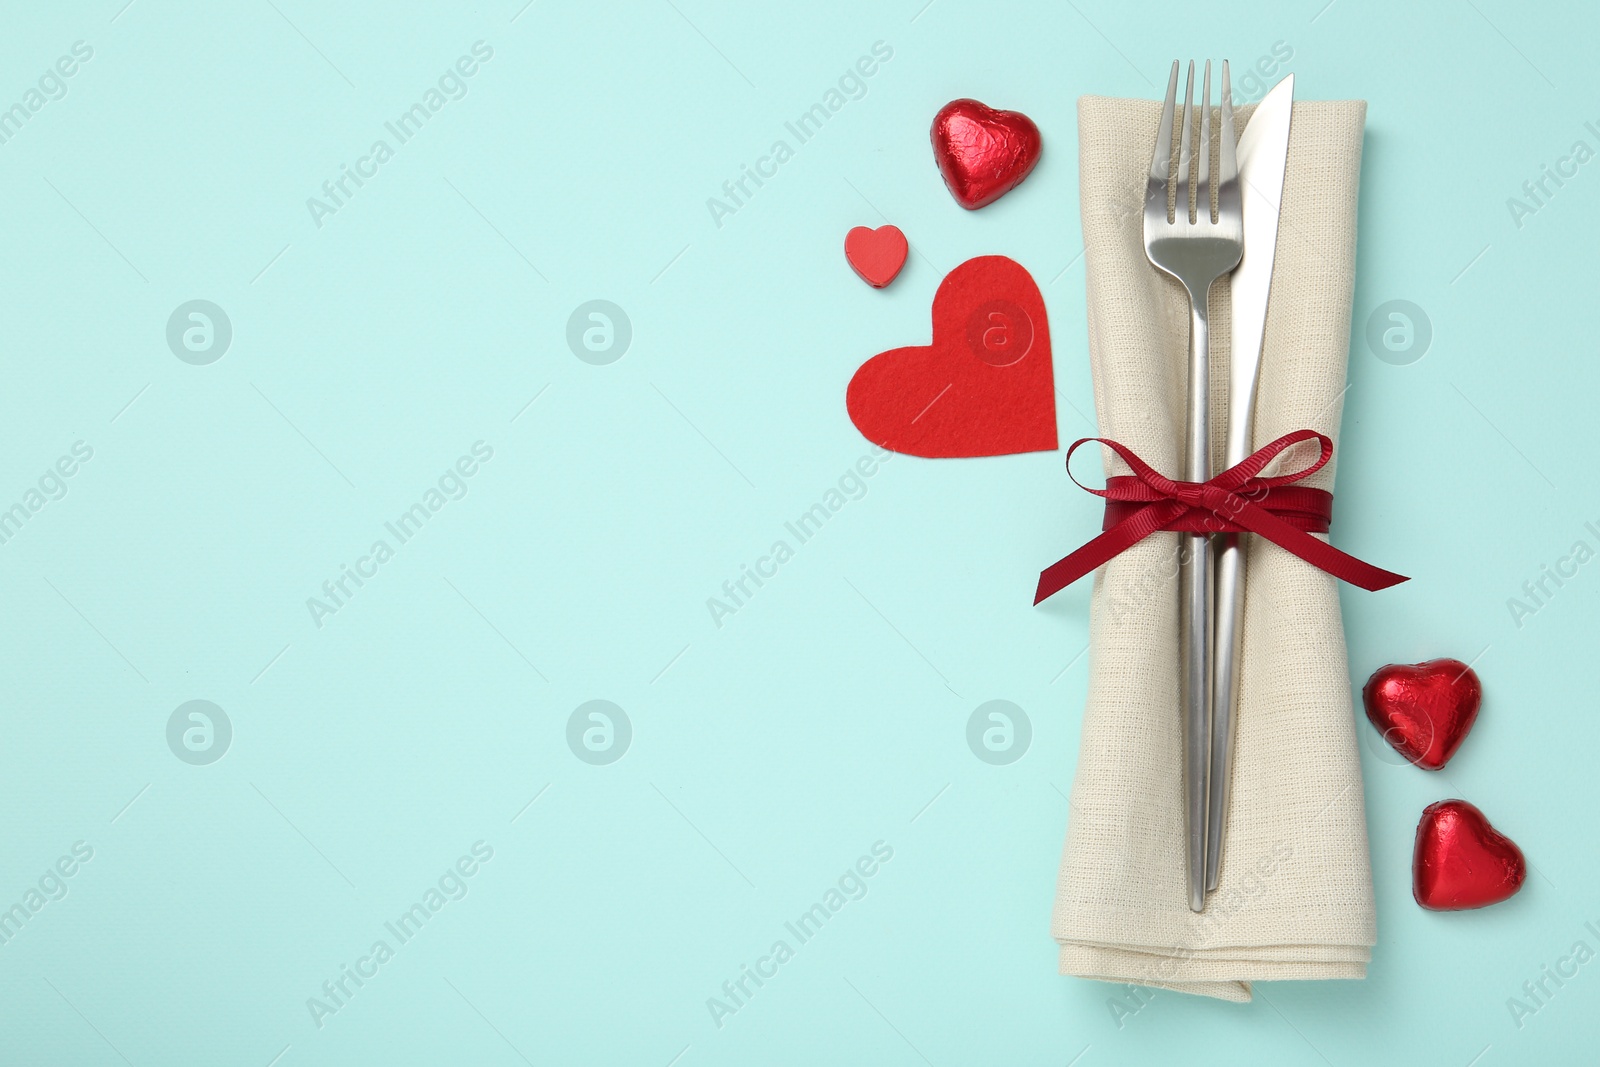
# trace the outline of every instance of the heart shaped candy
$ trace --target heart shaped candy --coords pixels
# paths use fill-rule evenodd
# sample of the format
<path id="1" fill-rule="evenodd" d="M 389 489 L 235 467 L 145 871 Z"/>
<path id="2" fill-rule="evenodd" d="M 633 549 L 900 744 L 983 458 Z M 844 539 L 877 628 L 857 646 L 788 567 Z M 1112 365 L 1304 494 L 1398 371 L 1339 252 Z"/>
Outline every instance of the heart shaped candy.
<path id="1" fill-rule="evenodd" d="M 1051 347 L 1042 295 L 1026 269 L 1004 256 L 984 256 L 961 263 L 941 282 L 933 301 L 933 338 L 931 346 L 898 348 L 878 354 L 859 367 L 846 390 L 849 416 L 865 438 L 895 451 L 929 458 L 985 456 L 1054 449 L 1057 444 Z"/>
<path id="2" fill-rule="evenodd" d="M 1390 744 L 1415 765 L 1427 770 L 1440 770 L 1458 750 L 1478 715 L 1482 697 L 1481 682 L 1469 666 L 1457 660 L 1444 658 L 1413 665 L 1386 665 L 1373 674 L 1363 689 L 1363 701 L 1368 718 Z"/>
<path id="3" fill-rule="evenodd" d="M 1487 906 L 1509 898 L 1519 890 L 1526 876 L 1526 860 L 1519 846 L 1493 828 L 1480 810 L 1464 800 L 1452 799 L 1431 804 L 1424 811 L 1417 829 L 1413 863 L 1414 898 L 1421 907 L 1431 910 L 1464 910 Z"/>
<path id="4" fill-rule="evenodd" d="M 864 226 L 854 227 L 847 233 L 844 244 L 847 261 L 860 277 L 875 288 L 884 288 L 896 277 L 906 261 L 908 250 L 908 243 L 902 231 L 894 225 L 885 225 L 874 230 Z"/>
<path id="5" fill-rule="evenodd" d="M 952 195 L 965 209 L 974 210 L 995 201 L 1022 181 L 1038 162 L 1042 145 L 1040 133 L 1033 121 L 1019 112 L 995 110 L 973 99 L 958 99 L 946 105 L 935 115 L 931 136 L 937 164 Z"/>

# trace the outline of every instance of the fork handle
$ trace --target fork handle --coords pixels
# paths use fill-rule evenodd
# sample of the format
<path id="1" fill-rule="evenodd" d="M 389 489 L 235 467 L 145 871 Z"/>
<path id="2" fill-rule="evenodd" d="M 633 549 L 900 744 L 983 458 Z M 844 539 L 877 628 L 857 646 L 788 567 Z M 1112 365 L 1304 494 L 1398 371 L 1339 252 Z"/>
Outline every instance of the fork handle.
<path id="1" fill-rule="evenodd" d="M 1189 905 L 1194 912 L 1203 911 L 1205 897 L 1212 706 L 1212 603 L 1214 575 L 1209 534 L 1180 534 L 1179 598 L 1180 686 L 1184 747 L 1184 784 Z M 1191 293 L 1191 319 L 1186 446 L 1186 479 L 1197 483 L 1210 479 L 1208 292 Z"/>

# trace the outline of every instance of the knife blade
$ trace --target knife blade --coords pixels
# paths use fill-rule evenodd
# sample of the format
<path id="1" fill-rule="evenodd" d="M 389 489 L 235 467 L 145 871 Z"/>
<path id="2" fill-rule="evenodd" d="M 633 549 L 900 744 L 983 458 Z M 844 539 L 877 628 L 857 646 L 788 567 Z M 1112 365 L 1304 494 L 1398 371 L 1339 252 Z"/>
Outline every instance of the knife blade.
<path id="1" fill-rule="evenodd" d="M 1239 138 L 1238 153 L 1243 201 L 1244 250 L 1239 267 L 1232 274 L 1228 414 L 1224 469 L 1243 461 L 1250 453 L 1252 425 L 1286 169 L 1295 77 L 1291 73 L 1273 87 L 1255 110 Z M 1213 891 L 1218 884 L 1224 829 L 1231 792 L 1232 751 L 1236 720 L 1244 596 L 1245 545 L 1240 534 L 1223 534 L 1217 559 L 1212 742 L 1205 888 Z"/>

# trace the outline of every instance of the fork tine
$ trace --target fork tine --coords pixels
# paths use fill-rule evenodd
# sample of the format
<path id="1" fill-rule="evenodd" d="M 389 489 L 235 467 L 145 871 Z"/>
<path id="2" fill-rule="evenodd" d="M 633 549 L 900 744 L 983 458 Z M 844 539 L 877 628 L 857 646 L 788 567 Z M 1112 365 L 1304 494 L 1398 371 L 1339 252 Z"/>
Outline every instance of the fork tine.
<path id="1" fill-rule="evenodd" d="M 1180 152 L 1177 176 L 1178 187 L 1176 205 L 1185 221 L 1192 220 L 1193 216 L 1190 174 L 1192 155 L 1193 92 L 1195 69 L 1192 59 L 1188 66 L 1181 134 Z"/>
<path id="2" fill-rule="evenodd" d="M 1199 114 L 1199 146 L 1198 150 L 1196 211 L 1198 219 L 1207 222 L 1213 221 L 1210 169 L 1211 127 L 1212 122 L 1209 101 L 1211 78 L 1211 60 L 1205 62 L 1201 106 Z"/>
<path id="3" fill-rule="evenodd" d="M 1236 140 L 1234 132 L 1234 118 L 1231 100 L 1231 86 L 1228 60 L 1223 60 L 1221 71 L 1221 90 L 1220 103 L 1221 107 L 1219 169 L 1218 181 L 1225 185 L 1237 181 L 1238 171 L 1236 159 Z"/>
<path id="4" fill-rule="evenodd" d="M 1171 146 L 1176 92 L 1179 70 L 1179 61 L 1174 60 L 1172 67 L 1151 165 L 1150 180 L 1152 184 L 1158 183 L 1164 191 L 1171 176 Z"/>

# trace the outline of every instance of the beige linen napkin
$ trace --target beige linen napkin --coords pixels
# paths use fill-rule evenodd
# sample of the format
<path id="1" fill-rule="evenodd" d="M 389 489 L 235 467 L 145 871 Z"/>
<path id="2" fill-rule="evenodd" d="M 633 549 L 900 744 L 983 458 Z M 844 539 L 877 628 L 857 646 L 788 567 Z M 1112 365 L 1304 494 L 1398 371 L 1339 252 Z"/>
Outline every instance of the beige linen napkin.
<path id="1" fill-rule="evenodd" d="M 1245 1001 L 1252 980 L 1363 978 L 1376 929 L 1360 773 L 1336 579 L 1260 538 L 1250 538 L 1233 789 L 1220 882 L 1201 915 L 1187 907 L 1177 661 L 1177 534 L 1161 532 L 1111 561 L 1096 576 L 1091 605 L 1089 687 L 1052 925 L 1062 973 Z M 1142 202 L 1160 106 L 1152 101 L 1084 97 L 1079 101 L 1081 206 L 1086 255 L 1089 345 L 1100 434 L 1127 445 L 1161 472 L 1178 476 L 1185 411 L 1188 314 L 1183 290 L 1148 264 L 1142 245 Z M 1349 339 L 1364 101 L 1295 103 L 1254 434 L 1256 447 L 1294 429 L 1311 428 L 1338 439 Z M 1226 414 L 1229 291 L 1223 282 L 1211 294 L 1214 469 L 1220 470 Z M 1274 470 L 1298 469 L 1312 453 L 1300 444 Z M 1333 463 L 1303 484 L 1332 489 Z M 1103 449 L 1108 475 L 1129 472 Z"/>

